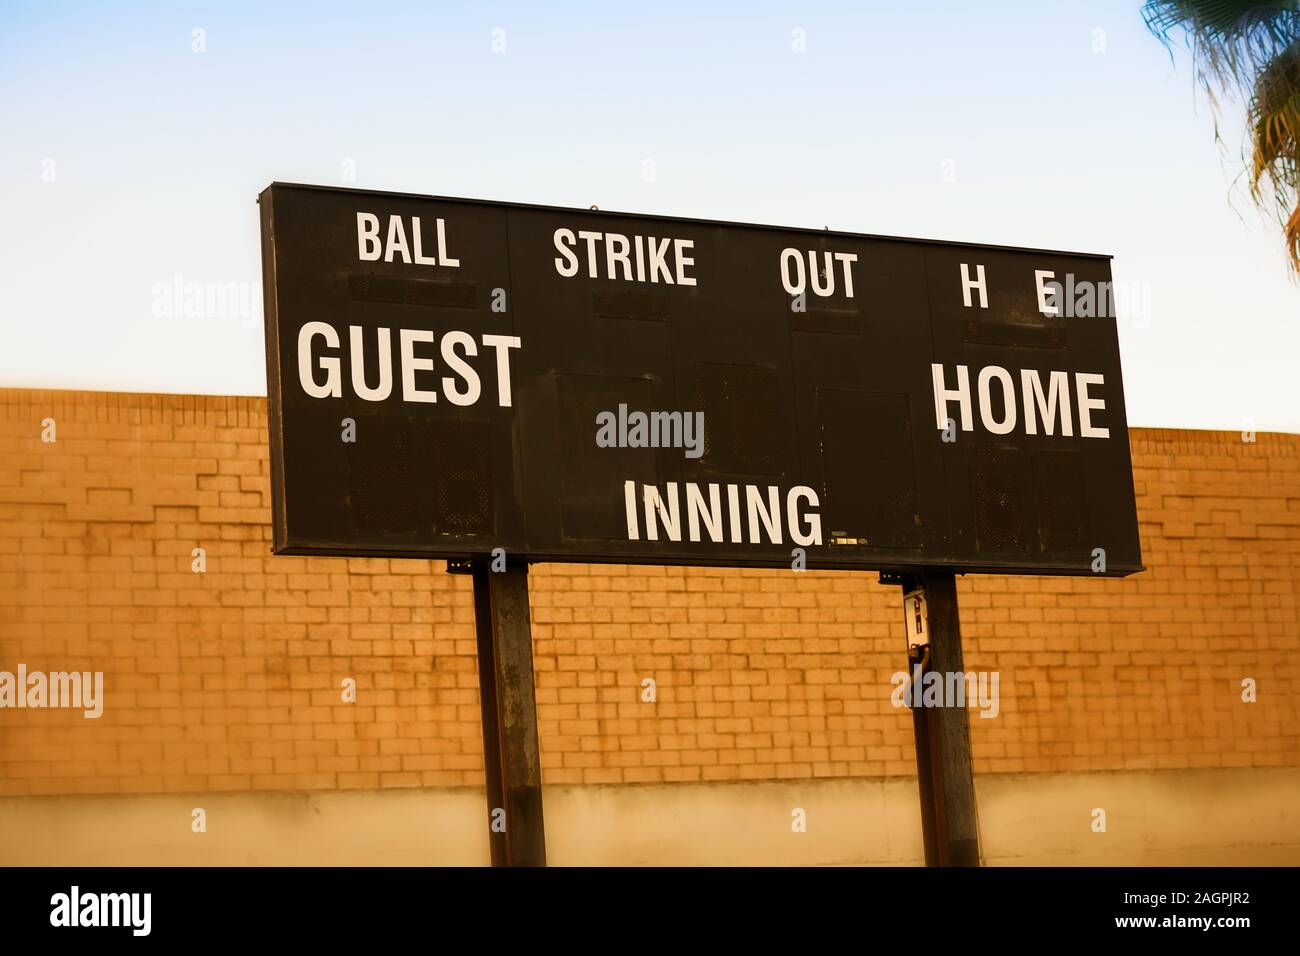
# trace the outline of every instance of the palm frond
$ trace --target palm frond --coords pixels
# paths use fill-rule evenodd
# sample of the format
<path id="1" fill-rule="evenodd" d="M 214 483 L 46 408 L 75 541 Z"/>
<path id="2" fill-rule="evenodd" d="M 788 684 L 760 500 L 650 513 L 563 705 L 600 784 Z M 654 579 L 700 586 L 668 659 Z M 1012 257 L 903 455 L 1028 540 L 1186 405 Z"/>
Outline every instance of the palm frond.
<path id="1" fill-rule="evenodd" d="M 1181 32 L 1194 60 L 1199 75 L 1223 88 L 1249 86 L 1258 70 L 1290 46 L 1300 34 L 1300 0 L 1148 0 L 1142 11 L 1148 28 L 1172 50 L 1176 33 Z"/>
<path id="2" fill-rule="evenodd" d="M 1300 277 L 1300 0 L 1148 0 L 1141 9 L 1147 25 L 1172 54 L 1179 33 L 1191 54 L 1195 78 L 1210 104 L 1216 141 L 1221 142 L 1221 102 L 1238 95 L 1245 99 L 1249 131 L 1248 181 L 1252 200 L 1263 209 L 1271 207 L 1283 229 L 1293 275 Z"/>
<path id="3" fill-rule="evenodd" d="M 1283 227 L 1293 267 L 1300 272 L 1300 128 L 1300 40 L 1259 71 L 1247 112 L 1251 133 L 1250 187 L 1252 198 L 1261 206 L 1272 204 Z"/>

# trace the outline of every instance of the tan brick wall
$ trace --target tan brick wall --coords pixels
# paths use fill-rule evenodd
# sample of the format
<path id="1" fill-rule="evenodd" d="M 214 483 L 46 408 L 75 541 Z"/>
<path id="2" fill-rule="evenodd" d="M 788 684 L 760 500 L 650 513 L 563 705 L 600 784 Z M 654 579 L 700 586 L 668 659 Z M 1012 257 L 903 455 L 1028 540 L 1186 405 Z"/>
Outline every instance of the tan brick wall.
<path id="1" fill-rule="evenodd" d="M 435 562 L 271 557 L 264 399 L 0 390 L 0 670 L 103 670 L 107 708 L 98 721 L 60 710 L 0 710 L 0 795 L 362 789 L 481 785 L 481 751 L 470 583 Z M 960 582 L 967 666 L 1001 672 L 1001 716 L 971 721 L 977 772 L 1300 766 L 1300 436 L 1263 434 L 1251 445 L 1234 433 L 1136 429 L 1131 433 L 1146 572 L 1123 581 L 985 576 Z M 901 776 L 912 772 L 911 717 L 890 705 L 891 677 L 904 651 L 896 591 L 869 574 L 551 565 L 532 569 L 533 624 L 545 782 L 573 784 Z M 339 682 L 350 675 L 358 682 L 358 703 L 342 703 Z M 658 681 L 658 703 L 640 703 L 642 678 Z M 1258 681 L 1259 703 L 1241 703 L 1242 678 Z M 56 419 L 57 442 L 41 442 L 41 420 Z M 190 571 L 196 547 L 207 549 L 207 573 Z"/>

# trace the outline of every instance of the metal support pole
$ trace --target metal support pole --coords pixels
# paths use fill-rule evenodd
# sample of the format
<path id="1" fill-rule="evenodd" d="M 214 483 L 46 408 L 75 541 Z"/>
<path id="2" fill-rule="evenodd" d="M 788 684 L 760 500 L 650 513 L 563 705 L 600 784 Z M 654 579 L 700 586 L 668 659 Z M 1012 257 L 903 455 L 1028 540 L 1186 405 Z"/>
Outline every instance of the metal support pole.
<path id="1" fill-rule="evenodd" d="M 922 684 L 913 685 L 913 718 L 926 866 L 980 866 L 977 818 L 970 747 L 968 712 L 965 706 L 923 706 Z M 934 672 L 941 679 L 964 673 L 955 577 L 954 573 L 926 571 L 916 575 L 903 575 L 900 581 L 905 595 L 920 586 L 925 595 L 928 647 L 909 648 L 909 675 L 915 680 L 917 665 L 924 661 L 923 673 Z"/>
<path id="2" fill-rule="evenodd" d="M 929 718 L 926 710 L 916 702 L 912 704 L 913 721 L 925 862 L 927 866 L 939 866 L 939 855 L 934 808 L 933 768 L 929 735 Z M 928 669 L 929 659 L 929 646 L 922 648 L 915 646 L 909 648 L 909 679 L 912 683 L 913 693 L 919 694 L 921 687 L 920 680 Z"/>
<path id="3" fill-rule="evenodd" d="M 474 559 L 472 567 L 491 854 L 492 866 L 542 866 L 546 864 L 540 762 L 537 726 L 526 564 L 509 564 L 504 571 L 492 571 L 488 559 Z"/>

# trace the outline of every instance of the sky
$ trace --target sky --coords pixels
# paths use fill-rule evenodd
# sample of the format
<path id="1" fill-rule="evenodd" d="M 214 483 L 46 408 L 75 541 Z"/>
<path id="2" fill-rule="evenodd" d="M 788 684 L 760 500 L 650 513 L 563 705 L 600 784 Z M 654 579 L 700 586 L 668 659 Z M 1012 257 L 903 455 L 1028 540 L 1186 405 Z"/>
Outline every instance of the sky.
<path id="1" fill-rule="evenodd" d="M 646 213 L 1112 254 L 1115 283 L 1130 293 L 1118 322 L 1130 425 L 1300 432 L 1300 283 L 1289 280 L 1278 227 L 1249 205 L 1240 181 L 1239 109 L 1226 112 L 1227 151 L 1215 145 L 1210 110 L 1196 95 L 1186 52 L 1171 55 L 1143 26 L 1139 0 L 1041 3 L 556 3 L 0 3 L 0 371 L 0 386 L 265 395 L 257 193 L 274 180 Z M 193 282 L 235 291 L 223 308 L 187 316 L 167 290 Z"/>

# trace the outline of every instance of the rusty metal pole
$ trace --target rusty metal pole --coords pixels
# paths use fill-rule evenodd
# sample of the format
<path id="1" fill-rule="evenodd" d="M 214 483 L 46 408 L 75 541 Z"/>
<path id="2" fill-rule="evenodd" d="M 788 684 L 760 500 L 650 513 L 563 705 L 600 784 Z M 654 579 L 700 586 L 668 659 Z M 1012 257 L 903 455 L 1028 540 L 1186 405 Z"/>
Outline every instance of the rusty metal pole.
<path id="1" fill-rule="evenodd" d="M 528 596 L 527 564 L 510 562 L 503 571 L 492 571 L 489 559 L 474 559 L 472 567 L 490 840 L 492 866 L 542 866 L 546 864 L 540 764 Z"/>
<path id="2" fill-rule="evenodd" d="M 924 707 L 919 684 L 912 687 L 913 720 L 926 866 L 980 866 L 978 828 L 970 747 L 968 711 L 965 706 Z M 909 647 L 909 679 L 915 679 L 917 665 L 924 660 L 923 673 L 933 672 L 946 681 L 947 674 L 964 674 L 955 574 L 928 571 L 899 578 L 905 596 L 918 588 L 923 592 L 928 644 Z"/>
<path id="3" fill-rule="evenodd" d="M 912 712 L 925 865 L 938 866 L 939 855 L 935 809 L 928 711 L 921 705 L 922 678 L 928 669 L 930 648 L 927 643 L 912 643 L 908 642 L 908 673 L 909 691 L 908 702 Z M 903 590 L 905 597 L 920 585 L 914 578 L 904 577 Z"/>

